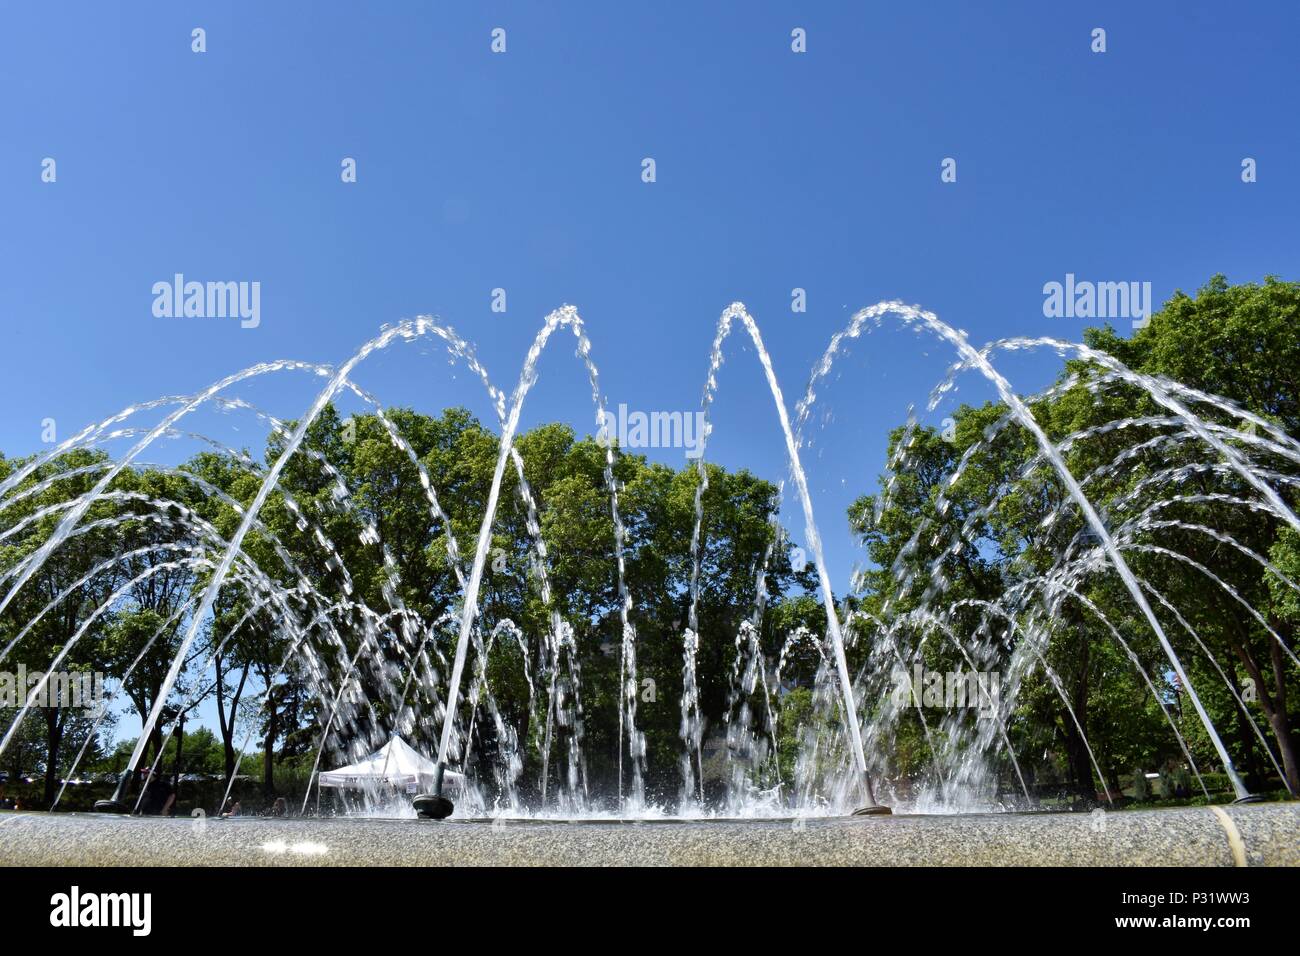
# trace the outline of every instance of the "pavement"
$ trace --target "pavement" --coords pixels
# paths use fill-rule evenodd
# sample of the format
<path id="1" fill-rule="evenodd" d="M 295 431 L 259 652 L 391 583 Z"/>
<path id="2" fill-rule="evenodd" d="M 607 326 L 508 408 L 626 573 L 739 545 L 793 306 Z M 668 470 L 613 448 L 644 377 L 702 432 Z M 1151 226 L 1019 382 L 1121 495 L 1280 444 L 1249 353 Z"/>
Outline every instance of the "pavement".
<path id="1" fill-rule="evenodd" d="M 231 818 L 174 819 L 70 813 L 0 812 L 0 866 L 276 866 L 293 865 L 448 866 L 806 866 L 1300 866 L 1300 802 L 1231 806 L 1082 813 L 1026 813 L 744 820 L 597 821 Z"/>

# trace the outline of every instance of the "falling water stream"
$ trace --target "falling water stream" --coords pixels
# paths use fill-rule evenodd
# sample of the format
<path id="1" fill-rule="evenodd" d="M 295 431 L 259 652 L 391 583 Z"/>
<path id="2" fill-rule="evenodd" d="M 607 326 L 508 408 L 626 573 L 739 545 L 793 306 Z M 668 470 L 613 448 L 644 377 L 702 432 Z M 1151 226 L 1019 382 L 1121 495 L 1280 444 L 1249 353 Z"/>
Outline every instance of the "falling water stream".
<path id="1" fill-rule="evenodd" d="M 1297 594 L 1300 584 L 1221 528 L 1165 514 L 1180 504 L 1246 511 L 1292 529 L 1300 522 L 1279 488 L 1300 488 L 1300 443 L 1264 419 L 1187 386 L 1134 372 L 1103 352 L 1051 339 L 1008 339 L 976 349 L 962 332 L 918 307 L 886 301 L 857 312 L 816 364 L 792 419 L 757 322 L 739 302 L 719 316 L 705 381 L 690 556 L 689 601 L 682 641 L 677 814 L 685 816 L 842 813 L 874 800 L 873 778 L 897 798 L 889 753 L 901 720 L 914 709 L 934 760 L 924 796 L 902 797 L 912 808 L 987 805 L 1007 767 L 1016 792 L 995 799 L 1000 806 L 1034 803 L 1007 727 L 1019 687 L 1040 668 L 1076 728 L 1099 781 L 1103 770 L 1045 649 L 1068 608 L 1095 620 L 1122 650 L 1161 709 L 1193 774 L 1202 775 L 1157 686 L 1164 675 L 1134 647 L 1133 621 L 1142 621 L 1189 701 L 1238 797 L 1247 790 L 1152 602 L 1182 630 L 1230 692 L 1276 770 L 1282 769 L 1221 662 L 1167 594 L 1134 572 L 1126 555 L 1139 554 L 1186 565 L 1241 608 L 1296 666 L 1300 658 L 1233 582 L 1191 556 L 1152 540 L 1166 533 L 1199 536 L 1231 550 Z M 119 678 L 128 679 L 163 635 L 179 628 L 180 639 L 127 765 L 135 771 L 168 706 L 182 714 L 196 703 L 195 689 L 178 694 L 178 680 L 195 659 L 204 673 L 243 628 L 262 618 L 277 621 L 287 648 L 256 706 L 264 707 L 279 676 L 293 667 L 321 703 L 322 719 L 312 767 L 313 781 L 327 754 L 361 758 L 374 744 L 433 722 L 437 765 L 475 772 L 464 813 L 482 812 L 489 803 L 513 815 L 664 815 L 646 794 L 647 741 L 637 722 L 637 605 L 629 586 L 614 442 L 602 442 L 617 575 L 618 655 L 616 804 L 593 801 L 587 777 L 582 670 L 575 630 L 553 600 L 548 546 L 516 440 L 522 413 L 552 334 L 568 327 L 588 377 L 598 430 L 609 421 L 589 340 L 577 310 L 566 305 L 545 316 L 509 397 L 495 387 L 468 342 L 424 316 L 385 329 L 337 368 L 285 360 L 253 366 L 195 393 L 132 406 L 84 430 L 0 480 L 0 515 L 69 479 L 86 478 L 89 491 L 2 526 L 0 544 L 46 520 L 54 527 L 38 548 L 0 573 L 0 613 L 12 608 L 55 552 L 91 531 L 144 521 L 185 543 L 149 545 L 101 562 L 27 618 L 0 652 L 1 663 L 43 619 L 101 578 L 142 559 L 153 563 L 88 612 L 47 670 L 52 671 L 133 586 L 165 571 L 204 577 L 205 584 L 159 626 Z M 959 460 L 934 502 L 941 516 L 965 470 L 999 437 L 1017 428 L 1037 451 L 947 538 L 922 520 L 891 570 L 895 589 L 877 616 L 837 604 L 801 453 L 823 382 L 848 346 L 890 316 L 953 347 L 957 360 L 931 394 L 928 412 L 953 391 L 956 375 L 973 370 L 995 390 L 1005 412 Z M 372 519 L 362 520 L 362 541 L 383 554 L 385 608 L 370 608 L 356 598 L 348 568 L 323 524 L 279 483 L 295 455 L 319 468 L 341 512 L 358 513 L 342 473 L 303 440 L 322 412 L 345 391 L 361 400 L 391 443 L 416 470 L 435 526 L 451 528 L 432 477 L 379 400 L 354 382 L 365 359 L 393 343 L 435 337 L 484 384 L 499 421 L 498 453 L 467 572 L 454 534 L 445 534 L 448 562 L 461 592 L 455 611 L 426 623 L 398 597 L 401 570 Z M 768 570 L 787 533 L 777 525 L 755 570 L 753 609 L 731 637 L 721 799 L 709 802 L 698 667 L 709 474 L 704 458 L 727 340 L 737 324 L 747 332 L 771 395 L 825 621 L 823 635 L 803 628 L 769 637 L 766 628 Z M 1055 481 L 1064 494 L 1043 525 L 1076 527 L 1049 570 L 1027 570 L 997 601 L 948 597 L 944 561 L 971 546 L 976 527 L 1015 489 L 1028 481 Z M 1054 442 L 993 362 L 995 354 L 1042 348 L 1083 359 L 1092 377 L 1073 374 L 1035 398 L 1056 397 L 1069 388 L 1137 387 L 1161 410 L 1089 427 Z M 480 594 L 506 470 L 514 468 L 545 618 L 544 634 L 531 635 L 513 621 L 480 622 Z M 257 490 L 246 507 L 195 474 L 148 464 L 240 516 L 228 538 L 189 508 L 167 498 L 113 489 L 123 471 L 144 468 L 147 449 L 173 439 L 198 441 L 257 477 Z M 932 635 L 974 671 L 1001 664 L 1006 695 L 985 701 L 990 719 L 975 721 L 953 711 L 925 712 L 919 693 L 892 693 Z M 306 373 L 326 381 L 292 428 L 232 393 L 245 383 L 280 371 Z M 253 418 L 275 438 L 279 453 L 266 469 L 228 444 L 182 426 L 185 419 L 204 407 Z M 275 491 L 339 580 L 343 598 L 325 596 L 259 514 Z M 529 739 L 523 739 L 498 706 L 487 663 L 493 654 L 518 655 L 526 687 Z M 778 736 L 796 657 L 813 702 L 792 769 L 781 763 Z M 1165 449 L 1191 458 L 1148 475 L 1100 514 L 1088 494 L 1138 458 Z M 242 616 L 200 660 L 192 652 L 221 594 L 240 591 L 248 596 Z M 1131 620 L 1113 619 L 1083 592 L 1085 580 L 1113 572 L 1138 614 Z M 1135 435 L 1113 458 L 1078 478 L 1066 463 L 1071 449 L 1104 436 Z M 920 420 L 911 415 L 875 507 L 881 515 L 908 463 Z M 121 457 L 48 474 L 64 454 L 134 441 Z M 518 789 L 530 746 L 537 752 L 539 806 L 529 806 Z M 250 532 L 267 543 L 283 567 L 269 574 L 243 548 Z M 1237 478 L 1241 492 L 1180 490 L 1189 479 Z M 494 744 L 478 771 L 468 763 L 481 725 Z M 30 709 L 29 699 L 0 739 L 3 755 Z M 925 547 L 934 555 L 920 576 L 907 559 Z M 68 776 L 76 772 L 104 715 L 100 713 Z M 384 717 L 361 687 L 382 687 Z M 558 744 L 560 787 L 551 789 L 552 761 Z M 121 517 L 99 518 L 96 506 L 124 508 Z M 154 410 L 163 414 L 151 427 L 132 420 Z M 850 670 L 849 648 L 862 669 Z"/>

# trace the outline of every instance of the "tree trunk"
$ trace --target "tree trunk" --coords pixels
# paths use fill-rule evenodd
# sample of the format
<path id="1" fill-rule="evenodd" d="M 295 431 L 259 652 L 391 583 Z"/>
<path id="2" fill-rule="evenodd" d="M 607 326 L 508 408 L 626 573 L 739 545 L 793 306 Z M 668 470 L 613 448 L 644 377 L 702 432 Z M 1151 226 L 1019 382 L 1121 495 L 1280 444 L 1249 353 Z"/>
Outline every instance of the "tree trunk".
<path id="1" fill-rule="evenodd" d="M 239 684 L 230 698 L 229 716 L 225 710 L 224 675 L 221 656 L 215 659 L 215 668 L 218 721 L 222 739 L 225 775 L 228 782 L 235 772 L 236 757 L 233 741 L 237 711 L 250 667 L 245 665 L 241 674 Z"/>
<path id="2" fill-rule="evenodd" d="M 1287 785 L 1292 795 L 1300 791 L 1300 769 L 1297 765 L 1296 752 L 1284 706 L 1279 706 L 1269 689 L 1261 670 L 1248 648 L 1238 644 L 1234 647 L 1256 689 L 1258 702 L 1265 715 L 1277 744 Z M 1274 671 L 1277 679 L 1273 682 L 1275 694 L 1278 684 L 1285 681 L 1285 672 L 1279 669 L 1280 648 L 1274 655 Z"/>
<path id="3" fill-rule="evenodd" d="M 1278 741 L 1282 765 L 1288 789 L 1292 795 L 1300 794 L 1300 766 L 1297 762 L 1297 756 L 1288 717 L 1284 710 L 1278 710 L 1269 716 L 1270 727 Z"/>
<path id="4" fill-rule="evenodd" d="M 1252 719 L 1247 711 L 1238 705 L 1234 708 L 1235 725 L 1240 752 L 1243 756 L 1243 765 L 1238 768 L 1243 774 L 1247 788 L 1253 790 L 1260 785 L 1267 775 L 1256 745 Z M 1241 698 L 1241 688 L 1235 667 L 1228 666 L 1224 670 L 1228 681 L 1236 696 Z"/>
<path id="5" fill-rule="evenodd" d="M 45 708 L 45 713 L 47 728 L 46 751 L 46 766 L 43 801 L 46 810 L 52 805 L 56 795 L 56 788 L 58 781 L 58 763 L 64 727 L 61 710 L 57 708 Z"/>
<path id="6" fill-rule="evenodd" d="M 160 719 L 151 733 L 150 737 L 150 741 L 153 751 L 153 758 L 147 765 L 152 768 L 156 762 L 158 765 L 158 771 L 160 775 L 163 771 L 161 764 L 161 756 L 165 747 L 165 740 Z"/>
<path id="7" fill-rule="evenodd" d="M 267 730 L 264 742 L 264 771 L 263 794 L 268 803 L 275 798 L 273 767 L 274 743 L 277 735 L 278 725 L 278 713 L 274 694 L 268 689 L 267 700 L 268 714 Z"/>
<path id="8" fill-rule="evenodd" d="M 1293 797 L 1300 793 L 1300 768 L 1298 764 L 1295 740 L 1289 722 L 1286 694 L 1286 669 L 1280 642 L 1275 639 L 1270 641 L 1271 660 L 1274 680 L 1273 713 L 1269 715 L 1270 724 L 1278 744 L 1288 791 Z M 1273 621 L 1274 628 L 1280 634 L 1290 629 L 1278 621 Z"/>
<path id="9" fill-rule="evenodd" d="M 181 778 L 183 771 L 184 723 L 184 715 L 182 714 L 178 721 L 176 733 L 177 739 L 177 746 L 173 774 L 173 791 L 174 797 L 178 802 Z"/>
<path id="10" fill-rule="evenodd" d="M 1071 705 L 1078 723 L 1067 714 L 1061 714 L 1060 724 L 1065 737 L 1068 763 L 1075 793 L 1089 804 L 1095 803 L 1097 791 L 1093 779 L 1093 770 L 1086 741 L 1079 728 L 1088 728 L 1089 672 L 1090 649 L 1086 633 L 1080 629 L 1078 644 L 1078 676 L 1073 682 Z M 1105 780 L 1100 783 L 1105 788 Z"/>
<path id="11" fill-rule="evenodd" d="M 1062 727 L 1066 740 L 1067 757 L 1074 791 L 1080 798 L 1090 803 L 1095 803 L 1097 791 L 1093 779 L 1093 770 L 1084 741 L 1073 721 L 1067 718 Z"/>

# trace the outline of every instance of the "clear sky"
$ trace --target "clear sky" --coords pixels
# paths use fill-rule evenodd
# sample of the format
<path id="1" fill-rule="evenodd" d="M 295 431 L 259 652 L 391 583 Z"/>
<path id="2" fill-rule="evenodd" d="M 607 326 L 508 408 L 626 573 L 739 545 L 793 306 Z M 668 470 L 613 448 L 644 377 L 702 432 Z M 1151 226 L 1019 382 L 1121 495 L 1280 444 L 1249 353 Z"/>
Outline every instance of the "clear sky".
<path id="1" fill-rule="evenodd" d="M 498 385 L 509 389 L 544 314 L 568 302 L 586 318 L 609 402 L 649 411 L 697 408 L 718 314 L 739 299 L 758 317 L 791 403 L 827 342 L 857 308 L 890 297 L 922 304 L 982 342 L 1017 333 L 1077 338 L 1088 320 L 1044 317 L 1043 284 L 1072 274 L 1096 281 L 1150 281 L 1157 303 L 1222 271 L 1232 282 L 1297 276 L 1300 168 L 1296 2 L 662 3 L 51 3 L 5 1 L 0 12 L 0 450 L 11 456 L 41 451 L 42 420 L 53 417 L 62 438 L 130 403 L 198 389 L 234 370 L 275 357 L 341 363 L 385 323 L 433 312 L 474 341 Z M 932 341 L 889 332 L 858 346 L 825 396 L 836 415 L 814 442 L 807 462 L 839 590 L 855 557 L 842 518 L 849 499 L 875 485 L 886 434 L 942 375 L 953 355 Z M 779 479 L 785 452 L 754 355 L 735 337 L 723 375 L 710 458 Z M 386 402 L 433 410 L 464 403 L 490 421 L 480 390 L 429 349 L 409 348 L 367 363 L 356 377 Z M 154 317 L 152 287 L 178 273 L 199 281 L 259 281 L 260 326 L 243 330 L 235 320 Z M 592 417 L 583 376 L 567 340 L 546 357 L 524 424 L 565 419 L 588 431 Z M 320 383 L 289 375 L 252 396 L 283 418 L 301 414 Z M 1013 383 L 1029 391 L 1055 373 L 1047 359 L 1007 365 Z M 989 391 L 966 379 L 958 400 L 983 400 Z M 356 159 L 357 183 L 341 182 L 343 158 Z M 1257 183 L 1242 183 L 1243 158 L 1257 161 Z M 807 312 L 791 312 L 793 288 L 806 289 Z M 940 181 L 944 159 L 956 159 L 957 182 Z M 206 30 L 206 53 L 191 51 L 193 28 Z M 492 29 L 505 29 L 506 52 L 491 52 Z M 506 289 L 507 312 L 490 311 L 496 287 Z M 791 50 L 793 29 L 806 29 L 806 53 Z M 41 181 L 44 158 L 56 160 L 56 182 Z M 641 181 L 644 158 L 655 159 L 656 182 Z M 1106 52 L 1092 52 L 1095 27 L 1106 30 Z M 261 445 L 246 422 L 232 440 Z M 651 456 L 681 463 L 680 450 Z"/>

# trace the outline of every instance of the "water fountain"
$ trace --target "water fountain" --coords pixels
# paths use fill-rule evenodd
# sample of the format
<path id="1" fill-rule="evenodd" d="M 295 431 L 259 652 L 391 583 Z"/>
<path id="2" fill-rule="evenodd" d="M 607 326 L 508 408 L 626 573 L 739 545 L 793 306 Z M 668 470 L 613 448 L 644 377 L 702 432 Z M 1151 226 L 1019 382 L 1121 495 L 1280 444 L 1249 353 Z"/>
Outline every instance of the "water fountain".
<path id="1" fill-rule="evenodd" d="M 1051 339 L 1010 339 L 975 348 L 965 334 L 918 307 L 886 301 L 859 311 L 831 341 L 791 415 L 756 321 L 739 302 L 722 311 L 711 351 L 701 408 L 707 423 L 731 331 L 745 329 L 772 397 L 825 620 L 824 635 L 800 627 L 783 636 L 779 656 L 766 656 L 761 643 L 772 543 L 756 569 L 753 608 L 735 634 L 726 712 L 725 797 L 710 807 L 704 789 L 703 720 L 696 678 L 704 501 L 709 481 L 704 457 L 698 458 L 688 615 L 681 633 L 680 816 L 721 817 L 887 815 L 876 785 L 897 797 L 890 766 L 891 739 L 914 712 L 934 760 L 923 796 L 906 798 L 909 808 L 981 806 L 999 752 L 1009 764 L 1025 802 L 997 801 L 1021 809 L 1033 801 L 1008 730 L 1021 684 L 1039 668 L 1074 722 L 1098 780 L 1107 780 L 1047 649 L 1053 630 L 1074 619 L 1096 622 L 1140 673 L 1207 797 L 1202 772 L 1160 686 L 1172 674 L 1239 801 L 1252 799 L 1183 662 L 1188 650 L 1203 655 L 1227 688 L 1281 778 L 1288 777 L 1227 672 L 1160 584 L 1134 571 L 1131 556 L 1157 554 L 1195 569 L 1269 633 L 1283 659 L 1300 666 L 1295 651 L 1244 594 L 1197 559 L 1155 539 L 1160 531 L 1202 536 L 1238 553 L 1299 594 L 1300 585 L 1222 528 L 1165 514 L 1187 502 L 1300 530 L 1289 501 L 1300 481 L 1300 443 L 1266 419 L 1175 382 L 1139 374 L 1095 349 Z M 131 661 L 126 680 L 168 625 L 183 622 L 181 638 L 115 794 L 96 809 L 129 813 L 128 781 L 178 695 L 178 682 L 222 596 L 241 593 L 248 609 L 199 666 L 203 671 L 249 620 L 268 614 L 284 633 L 284 654 L 261 696 L 263 704 L 286 667 L 300 668 L 322 708 L 313 774 L 327 751 L 360 758 L 376 742 L 423 725 L 437 729 L 435 786 L 413 800 L 418 815 L 444 820 L 458 810 L 442 789 L 445 771 L 466 770 L 480 723 L 491 731 L 490 773 L 477 775 L 463 816 L 504 805 L 513 816 L 638 818 L 665 814 L 646 800 L 647 739 L 638 725 L 638 604 L 628 579 L 615 444 L 604 443 L 604 477 L 612 526 L 620 634 L 616 802 L 612 808 L 592 805 L 586 772 L 582 662 L 573 628 L 552 599 L 552 560 L 515 438 L 540 358 L 556 331 L 569 330 L 589 381 L 597 429 L 606 421 L 606 404 L 585 326 L 576 309 L 567 305 L 545 317 L 510 396 L 496 388 L 467 341 L 427 316 L 386 328 L 337 368 L 284 361 L 255 365 L 191 395 L 132 406 L 79 433 L 0 480 L 0 545 L 39 520 L 54 526 L 39 548 L 0 571 L 0 615 L 29 592 L 46 561 L 83 535 L 129 520 L 150 522 L 186 543 L 160 543 L 118 556 L 63 589 L 0 650 L 0 664 L 39 621 L 110 566 L 148 555 L 152 574 L 185 568 L 204 583 Z M 386 607 L 370 607 L 355 593 L 348 568 L 318 515 L 279 482 L 294 461 L 315 469 L 340 512 L 356 515 L 347 483 L 326 457 L 303 443 L 314 423 L 343 395 L 358 400 L 376 416 L 387 439 L 416 467 L 432 521 L 450 528 L 435 483 L 382 404 L 353 380 L 366 358 L 395 344 L 437 340 L 484 387 L 500 426 L 495 465 L 467 569 L 453 533 L 443 535 L 461 598 L 454 612 L 427 621 L 397 594 L 401 573 L 372 520 L 359 518 L 364 540 L 384 552 Z M 877 608 L 863 607 L 859 587 L 836 600 L 801 456 L 823 384 L 847 346 L 890 319 L 952 347 L 956 362 L 929 396 L 932 413 L 964 372 L 973 371 L 996 392 L 1003 411 L 942 482 L 933 517 L 922 520 L 890 569 L 892 592 Z M 971 547 L 975 527 L 1031 484 L 1061 492 L 1041 526 L 1064 537 L 1049 560 L 1027 555 L 998 597 L 949 596 L 946 564 Z M 119 490 L 114 483 L 165 441 L 198 438 L 258 479 L 246 505 L 196 475 L 162 469 L 239 517 L 227 534 L 185 502 Z M 479 616 L 481 593 L 508 468 L 524 507 L 533 568 L 547 626 L 533 635 L 511 620 L 485 630 Z M 951 709 L 926 712 L 919 688 L 896 694 L 897 679 L 941 646 L 974 671 L 1001 670 L 1001 694 L 979 702 L 992 719 L 973 721 Z M 1158 410 L 1051 437 L 1032 411 L 1038 403 L 1080 387 L 1102 398 L 1121 387 L 1141 392 Z M 943 529 L 949 491 L 1001 440 L 1023 442 L 1027 460 L 955 528 Z M 276 456 L 266 469 L 221 441 L 186 431 L 191 415 L 206 408 L 254 417 L 275 440 Z M 271 374 L 309 374 L 324 382 L 305 414 L 288 426 L 234 393 L 241 385 Z M 782 775 L 777 742 L 783 681 L 800 654 L 811 669 L 811 711 L 791 774 Z M 1088 365 L 1034 397 L 1019 396 L 993 362 L 1000 355 L 1039 348 Z M 528 739 L 499 711 L 487 664 L 493 653 L 518 653 L 527 687 Z M 260 513 L 274 496 L 319 548 L 321 566 L 341 582 L 328 591 L 264 522 Z M 1151 451 L 1178 451 L 1175 463 L 1099 509 L 1090 495 Z M 897 492 L 921 424 L 913 415 L 891 463 L 892 475 L 875 502 L 877 521 Z M 1129 433 L 1139 438 L 1079 476 L 1066 463 L 1073 450 Z M 43 490 L 73 476 L 93 481 L 89 490 L 66 502 L 11 519 Z M 1128 605 L 1124 620 L 1085 593 L 1085 583 L 1113 575 Z M 45 473 L 70 453 L 127 442 L 127 452 L 71 471 Z M 517 788 L 527 747 L 538 749 L 540 805 L 525 806 Z M 138 577 L 108 596 L 55 656 L 53 671 Z M 1137 646 L 1153 639 L 1163 657 L 1158 674 Z M 0 740 L 2 756 L 31 706 L 27 702 Z M 563 767 L 563 785 L 550 789 L 552 760 Z M 276 566 L 250 554 L 250 534 Z M 383 688 L 383 701 L 366 698 L 364 685 Z M 1183 493 L 1194 477 L 1205 487 Z"/>

